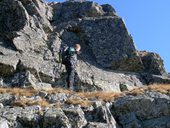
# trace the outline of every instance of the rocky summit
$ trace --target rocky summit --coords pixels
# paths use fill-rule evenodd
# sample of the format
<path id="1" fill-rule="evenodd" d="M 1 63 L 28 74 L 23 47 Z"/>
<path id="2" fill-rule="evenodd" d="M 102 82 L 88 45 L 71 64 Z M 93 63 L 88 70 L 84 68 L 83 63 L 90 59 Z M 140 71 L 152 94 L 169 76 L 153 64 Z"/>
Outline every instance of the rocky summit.
<path id="1" fill-rule="evenodd" d="M 123 20 L 117 14 L 115 9 L 110 4 L 100 5 L 92 1 L 78 0 L 70 0 L 63 2 L 58 2 L 46 3 L 42 0 L 0 0 L 0 88 L 0 128 L 104 128 L 170 128 L 170 98 L 169 92 L 170 76 L 165 70 L 163 61 L 157 53 L 137 50 L 132 37 L 129 33 Z M 75 88 L 77 92 L 67 92 L 63 91 L 55 92 L 55 88 L 66 88 L 66 72 L 64 67 L 59 60 L 59 50 L 64 45 L 72 46 L 79 42 L 82 48 L 81 53 L 78 57 L 78 61 L 76 69 Z M 19 88 L 25 88 L 28 90 L 21 95 Z M 113 93 L 121 95 L 114 99 Z M 151 88 L 146 86 L 151 84 L 156 86 Z M 163 85 L 158 89 L 156 84 Z M 136 88 L 140 89 L 136 92 L 134 92 Z M 84 92 L 83 95 L 78 93 L 79 92 Z M 92 98 L 90 94 L 95 95 Z M 165 88 L 163 84 L 167 84 Z M 16 87 L 19 90 L 15 91 Z M 42 103 L 37 105 L 40 101 Z M 133 90 L 133 92 L 127 92 Z"/>

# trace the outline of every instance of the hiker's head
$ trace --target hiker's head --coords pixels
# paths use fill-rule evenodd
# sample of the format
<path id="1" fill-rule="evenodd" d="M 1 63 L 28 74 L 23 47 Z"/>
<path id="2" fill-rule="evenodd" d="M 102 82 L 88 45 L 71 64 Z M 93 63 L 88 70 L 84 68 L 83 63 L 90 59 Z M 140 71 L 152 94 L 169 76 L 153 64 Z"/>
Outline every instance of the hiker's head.
<path id="1" fill-rule="evenodd" d="M 79 52 L 81 48 L 80 44 L 75 44 L 74 49 L 75 47 L 76 52 Z"/>

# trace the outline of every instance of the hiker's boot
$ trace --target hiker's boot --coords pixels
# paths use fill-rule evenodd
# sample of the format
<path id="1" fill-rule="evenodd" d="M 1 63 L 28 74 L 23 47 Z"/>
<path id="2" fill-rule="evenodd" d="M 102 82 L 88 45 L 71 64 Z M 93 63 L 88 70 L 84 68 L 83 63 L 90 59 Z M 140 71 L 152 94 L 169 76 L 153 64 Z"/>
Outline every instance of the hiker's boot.
<path id="1" fill-rule="evenodd" d="M 75 87 L 71 86 L 70 85 L 69 90 L 73 91 L 75 89 L 73 88 Z"/>

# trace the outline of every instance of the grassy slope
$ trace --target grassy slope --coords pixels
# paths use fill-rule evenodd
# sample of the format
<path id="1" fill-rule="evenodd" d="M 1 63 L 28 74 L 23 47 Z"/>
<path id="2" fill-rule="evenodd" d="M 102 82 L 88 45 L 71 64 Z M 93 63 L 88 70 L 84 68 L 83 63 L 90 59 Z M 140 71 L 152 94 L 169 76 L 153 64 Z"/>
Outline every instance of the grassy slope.
<path id="1" fill-rule="evenodd" d="M 162 85 L 153 85 L 137 88 L 134 89 L 130 91 L 126 91 L 121 93 L 109 92 L 75 92 L 60 88 L 55 88 L 51 90 L 45 91 L 45 92 L 49 94 L 62 93 L 70 94 L 70 95 L 74 94 L 76 97 L 72 98 L 72 97 L 67 99 L 65 102 L 67 104 L 80 105 L 85 107 L 93 104 L 94 99 L 100 100 L 105 102 L 110 101 L 112 101 L 117 98 L 120 97 L 128 95 L 135 95 L 133 96 L 144 94 L 146 90 L 147 91 L 153 91 L 162 93 L 166 94 L 170 94 L 170 84 L 166 84 Z M 20 99 L 15 101 L 10 105 L 17 106 L 22 106 L 39 105 L 45 107 L 50 106 L 50 103 L 45 99 L 40 97 L 37 99 L 31 99 L 30 97 L 36 96 L 37 95 L 39 91 L 35 90 L 31 88 L 24 89 L 20 88 L 0 88 L 0 93 L 7 93 L 13 95 L 14 95 Z M 59 103 L 56 103 L 56 106 L 59 107 Z"/>

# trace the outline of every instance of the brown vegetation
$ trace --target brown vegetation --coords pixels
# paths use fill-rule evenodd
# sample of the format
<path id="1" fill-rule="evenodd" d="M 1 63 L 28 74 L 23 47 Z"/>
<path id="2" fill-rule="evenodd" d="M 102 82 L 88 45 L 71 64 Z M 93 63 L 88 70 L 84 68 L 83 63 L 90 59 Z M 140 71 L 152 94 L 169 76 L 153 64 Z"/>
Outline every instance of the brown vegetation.
<path id="1" fill-rule="evenodd" d="M 148 90 L 153 91 L 154 91 L 166 94 L 170 94 L 170 84 L 166 84 L 160 85 L 162 84 L 156 85 L 157 84 L 148 86 Z"/>
<path id="2" fill-rule="evenodd" d="M 17 100 L 12 103 L 12 106 L 18 106 L 22 107 L 29 106 L 38 105 L 44 107 L 48 107 L 49 105 L 49 103 L 44 99 L 38 100 L 24 99 L 20 99 L 22 100 Z"/>
<path id="3" fill-rule="evenodd" d="M 0 91 L 0 93 L 7 93 L 17 96 L 32 96 L 36 94 L 37 94 L 38 91 L 32 88 L 24 88 L 26 89 L 20 88 L 2 88 L 1 86 Z"/>
<path id="4" fill-rule="evenodd" d="M 138 87 L 140 88 L 136 88 L 130 91 L 126 91 L 125 94 L 127 95 L 131 95 L 136 96 L 141 95 L 145 93 L 146 87 Z"/>
<path id="5" fill-rule="evenodd" d="M 141 95 L 145 93 L 145 91 L 150 91 L 159 92 L 165 94 L 170 94 L 170 84 L 155 84 L 151 85 L 142 87 L 136 88 L 128 92 L 125 92 L 127 96 L 128 95 L 135 95 L 133 96 Z"/>
<path id="6" fill-rule="evenodd" d="M 46 91 L 50 94 L 55 93 L 64 93 L 69 94 L 73 92 L 67 89 L 59 88 L 53 88 L 53 89 Z"/>
<path id="7" fill-rule="evenodd" d="M 123 95 L 123 93 L 108 92 L 99 91 L 97 92 L 79 92 L 77 95 L 81 97 L 88 98 L 90 100 L 96 99 L 105 101 L 109 101 L 114 100 L 114 99 L 119 97 Z"/>
<path id="8" fill-rule="evenodd" d="M 93 103 L 92 102 L 88 100 L 84 100 L 76 98 L 70 98 L 66 100 L 65 103 L 68 104 L 77 105 L 81 105 L 83 107 L 87 107 L 92 105 Z"/>
<path id="9" fill-rule="evenodd" d="M 98 99 L 96 100 L 101 100 L 106 102 L 108 101 L 112 101 L 117 98 L 120 97 L 127 95 L 131 95 L 135 96 L 144 94 L 147 91 L 153 91 L 162 93 L 166 94 L 170 94 L 170 84 L 157 84 L 159 85 L 153 84 L 155 85 L 152 85 L 141 87 L 136 88 L 130 91 L 122 92 L 123 93 L 108 92 L 104 92 L 100 91 L 96 92 L 75 92 L 68 90 L 60 88 L 55 88 L 51 90 L 49 90 L 46 92 L 51 94 L 54 93 L 63 93 L 70 94 L 74 93 L 74 95 L 76 95 L 81 98 L 70 98 L 64 103 L 76 105 L 80 105 L 86 107 L 91 105 L 94 103 L 91 101 Z M 38 91 L 33 89 L 34 88 L 29 88 L 25 89 L 21 88 L 0 88 L 0 93 L 8 93 L 14 95 L 18 97 L 22 97 L 25 96 L 26 97 L 21 99 L 19 100 L 17 100 L 12 103 L 13 106 L 22 106 L 20 107 L 35 105 L 39 105 L 45 107 L 50 106 L 50 104 L 44 99 L 32 100 L 28 98 L 26 98 L 27 97 L 36 96 L 34 95 L 38 94 Z M 57 103 L 52 106 L 56 107 L 60 107 L 62 105 L 58 103 Z"/>

